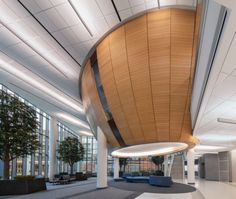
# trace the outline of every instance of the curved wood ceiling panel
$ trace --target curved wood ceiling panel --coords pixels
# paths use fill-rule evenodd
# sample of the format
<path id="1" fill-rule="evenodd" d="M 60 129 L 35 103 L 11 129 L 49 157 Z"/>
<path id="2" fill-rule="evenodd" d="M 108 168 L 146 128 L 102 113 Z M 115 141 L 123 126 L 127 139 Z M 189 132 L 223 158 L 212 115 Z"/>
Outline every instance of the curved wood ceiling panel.
<path id="1" fill-rule="evenodd" d="M 170 129 L 169 120 L 170 122 L 170 88 L 169 84 L 170 80 L 170 10 L 163 10 L 156 12 L 148 13 L 147 18 L 148 16 L 148 30 L 149 52 L 150 72 L 151 76 L 150 79 L 152 87 L 153 102 L 154 106 L 155 120 L 157 128 L 158 136 L 158 141 L 168 141 L 170 137 L 169 135 Z"/>
<path id="2" fill-rule="evenodd" d="M 112 112 L 113 117 L 120 132 L 122 132 L 123 137 L 126 143 L 130 143 L 133 139 L 133 137 L 129 130 L 129 129 L 125 115 L 121 106 L 119 94 L 118 94 L 114 72 L 114 68 L 113 64 L 114 60 L 111 57 L 109 41 L 109 37 L 105 38 L 97 48 L 98 61 L 99 69 L 104 90 L 106 96 L 110 111 Z"/>
<path id="3" fill-rule="evenodd" d="M 128 64 L 134 97 L 139 119 L 144 136 L 144 139 L 149 142 L 157 141 L 157 135 L 156 131 L 154 114 L 153 110 L 152 93 L 150 81 L 149 61 L 148 52 L 147 27 L 147 20 L 146 15 L 138 18 L 126 24 L 125 23 L 126 43 L 128 60 Z"/>
<path id="4" fill-rule="evenodd" d="M 101 129 L 103 129 L 104 133 L 107 138 L 108 142 L 109 143 L 113 146 L 119 146 L 119 145 L 112 132 L 107 122 L 106 117 L 101 104 L 97 91 L 96 84 L 94 79 L 94 75 L 91 67 L 90 60 L 86 65 L 82 78 L 82 99 L 85 112 L 86 115 L 91 127 L 93 130 L 93 132 L 97 133 L 97 129 L 98 125 Z"/>
<path id="5" fill-rule="evenodd" d="M 113 69 L 114 75 L 116 81 L 117 91 L 118 91 L 121 104 L 120 108 L 123 110 L 125 117 L 127 121 L 128 127 L 132 136 L 133 140 L 130 141 L 132 142 L 125 142 L 128 144 L 139 143 L 143 140 L 138 139 L 143 136 L 143 133 L 139 123 L 139 120 L 135 104 L 135 99 L 133 94 L 131 80 L 130 80 L 128 63 L 127 58 L 126 44 L 125 37 L 125 31 L 124 26 L 123 26 L 118 29 L 112 33 L 111 33 L 109 37 L 110 41 L 110 49 Z"/>
<path id="6" fill-rule="evenodd" d="M 97 47 L 97 56 L 101 80 L 110 110 L 122 137 L 127 145 L 147 143 L 162 141 L 182 141 L 191 145 L 196 143 L 196 139 L 192 136 L 192 132 L 189 108 L 195 57 L 196 50 L 194 48 L 195 11 L 171 8 L 150 12 L 130 21 L 118 28 L 107 36 Z"/>
<path id="7" fill-rule="evenodd" d="M 186 10 L 175 9 L 171 9 L 171 56 L 170 54 L 171 60 L 171 75 L 170 80 L 171 78 L 170 89 L 171 94 L 170 101 L 170 133 L 171 131 L 170 138 L 172 140 L 178 140 L 181 135 L 181 130 L 183 123 L 184 118 L 185 108 L 188 102 L 188 90 L 190 82 L 192 53 L 193 43 L 194 22 L 195 16 L 195 12 Z"/>

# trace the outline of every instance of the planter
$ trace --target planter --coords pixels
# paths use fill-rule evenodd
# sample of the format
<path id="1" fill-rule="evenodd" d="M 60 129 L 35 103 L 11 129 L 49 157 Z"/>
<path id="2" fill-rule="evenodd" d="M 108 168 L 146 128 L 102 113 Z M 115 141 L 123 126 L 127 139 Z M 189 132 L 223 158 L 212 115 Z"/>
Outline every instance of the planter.
<path id="1" fill-rule="evenodd" d="M 76 180 L 81 181 L 87 180 L 87 175 L 82 173 L 83 172 L 77 172 L 76 175 Z"/>
<path id="2" fill-rule="evenodd" d="M 44 178 L 43 179 L 27 180 L 0 180 L 0 195 L 14 195 L 27 194 L 44 190 L 46 190 L 46 184 Z"/>

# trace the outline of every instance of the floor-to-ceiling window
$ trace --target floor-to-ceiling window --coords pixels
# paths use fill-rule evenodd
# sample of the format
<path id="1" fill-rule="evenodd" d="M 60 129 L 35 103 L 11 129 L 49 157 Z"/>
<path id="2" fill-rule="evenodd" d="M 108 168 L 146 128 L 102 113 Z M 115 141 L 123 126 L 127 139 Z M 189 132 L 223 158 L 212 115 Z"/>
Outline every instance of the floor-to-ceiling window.
<path id="1" fill-rule="evenodd" d="M 6 92 L 19 98 L 23 102 L 27 104 L 37 111 L 37 119 L 39 122 L 38 134 L 39 146 L 38 150 L 33 154 L 23 158 L 18 158 L 10 162 L 10 169 L 11 177 L 15 177 L 17 175 L 32 175 L 43 176 L 48 177 L 49 153 L 49 135 L 51 128 L 51 117 L 44 112 L 33 105 L 29 102 L 13 92 L 5 86 L 0 84 L 0 90 L 4 90 Z M 91 172 L 93 173 L 96 172 L 96 163 L 97 147 L 97 143 L 95 138 L 90 136 L 80 136 L 62 123 L 58 122 L 57 127 L 57 149 L 58 149 L 60 142 L 64 140 L 67 136 L 73 137 L 77 137 L 81 141 L 85 148 L 84 160 L 80 163 L 74 165 L 74 172 L 78 171 Z M 65 163 L 58 159 L 58 152 L 57 155 L 57 169 L 56 173 L 65 172 L 70 172 L 70 167 Z"/>
<path id="2" fill-rule="evenodd" d="M 39 122 L 38 133 L 39 147 L 37 151 L 33 154 L 27 156 L 23 158 L 18 158 L 12 161 L 11 160 L 10 166 L 11 165 L 10 169 L 11 177 L 15 177 L 17 175 L 38 175 L 47 177 L 48 175 L 48 164 L 49 142 L 50 121 L 51 117 L 41 110 L 37 108 L 29 102 L 10 90 L 5 86 L 0 84 L 0 89 L 18 98 L 23 102 L 30 106 L 34 109 L 36 110 L 37 118 Z"/>
<path id="3" fill-rule="evenodd" d="M 96 171 L 97 153 L 97 142 L 95 138 L 90 136 L 81 136 L 81 141 L 84 147 L 85 151 L 85 153 L 83 161 L 81 161 L 80 166 L 80 171 L 89 173 L 95 173 Z"/>
<path id="4" fill-rule="evenodd" d="M 57 148 L 58 150 L 61 141 L 62 141 L 67 137 L 74 137 L 79 139 L 80 137 L 76 135 L 76 133 L 74 132 L 66 126 L 59 122 L 58 121 L 57 128 Z M 57 172 L 61 173 L 66 172 L 66 173 L 70 173 L 70 168 L 68 164 L 63 162 L 64 161 L 59 160 L 59 156 L 58 152 L 56 152 L 57 158 Z M 77 164 L 74 164 L 74 168 L 73 169 L 75 173 L 77 170 Z"/>

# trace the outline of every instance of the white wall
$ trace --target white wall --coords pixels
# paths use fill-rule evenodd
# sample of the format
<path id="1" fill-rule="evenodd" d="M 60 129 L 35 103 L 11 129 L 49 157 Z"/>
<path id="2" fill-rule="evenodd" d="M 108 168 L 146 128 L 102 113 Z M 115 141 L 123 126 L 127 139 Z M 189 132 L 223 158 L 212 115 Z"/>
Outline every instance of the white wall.
<path id="1" fill-rule="evenodd" d="M 232 182 L 236 182 L 236 149 L 234 150 L 232 150 L 231 153 L 231 161 L 232 175 Z"/>

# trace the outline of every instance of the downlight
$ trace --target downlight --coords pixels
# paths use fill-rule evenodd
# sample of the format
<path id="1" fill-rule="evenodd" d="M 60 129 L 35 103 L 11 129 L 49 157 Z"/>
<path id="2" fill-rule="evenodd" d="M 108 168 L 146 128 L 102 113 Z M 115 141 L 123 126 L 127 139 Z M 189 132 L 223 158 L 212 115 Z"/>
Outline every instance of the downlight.
<path id="1" fill-rule="evenodd" d="M 128 147 L 122 148 L 112 152 L 112 156 L 117 157 L 143 157 L 152 156 L 169 154 L 177 152 L 182 151 L 188 148 L 188 145 L 184 143 L 178 142 L 163 142 L 159 143 L 154 143 L 148 144 L 136 145 Z"/>

